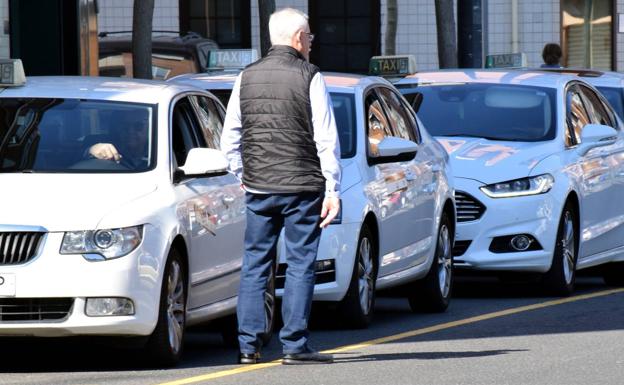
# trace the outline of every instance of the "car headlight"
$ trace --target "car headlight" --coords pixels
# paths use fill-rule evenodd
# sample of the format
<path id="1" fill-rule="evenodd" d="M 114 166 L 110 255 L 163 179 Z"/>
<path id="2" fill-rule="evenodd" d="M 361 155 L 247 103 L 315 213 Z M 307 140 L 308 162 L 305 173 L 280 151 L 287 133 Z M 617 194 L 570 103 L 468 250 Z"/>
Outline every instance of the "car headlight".
<path id="1" fill-rule="evenodd" d="M 141 242 L 143 234 L 143 225 L 116 229 L 76 231 L 65 232 L 60 251 L 61 254 L 96 254 L 100 255 L 105 259 L 111 259 L 121 257 L 133 251 Z"/>
<path id="2" fill-rule="evenodd" d="M 492 184 L 480 187 L 481 190 L 488 196 L 492 198 L 497 198 L 516 197 L 541 194 L 548 192 L 552 187 L 554 183 L 554 177 L 549 174 L 543 174 L 538 176 L 524 178 Z"/>

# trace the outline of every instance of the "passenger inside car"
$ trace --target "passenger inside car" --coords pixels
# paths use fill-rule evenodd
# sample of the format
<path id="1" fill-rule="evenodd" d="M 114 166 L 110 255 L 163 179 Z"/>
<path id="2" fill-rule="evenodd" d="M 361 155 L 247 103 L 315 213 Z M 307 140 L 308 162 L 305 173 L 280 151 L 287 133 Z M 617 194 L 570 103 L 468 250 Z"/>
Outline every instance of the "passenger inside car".
<path id="1" fill-rule="evenodd" d="M 386 132 L 388 129 L 388 124 L 380 105 L 379 101 L 375 100 L 370 104 L 368 116 L 368 137 L 370 154 L 374 156 L 378 156 L 378 146 L 385 136 L 390 134 Z"/>

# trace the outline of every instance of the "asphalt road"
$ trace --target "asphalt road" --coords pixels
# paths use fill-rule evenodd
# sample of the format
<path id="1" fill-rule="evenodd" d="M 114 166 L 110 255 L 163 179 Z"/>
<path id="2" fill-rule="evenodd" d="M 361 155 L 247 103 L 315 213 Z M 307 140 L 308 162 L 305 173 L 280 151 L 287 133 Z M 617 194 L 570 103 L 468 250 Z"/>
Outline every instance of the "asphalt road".
<path id="1" fill-rule="evenodd" d="M 280 347 L 275 338 L 263 352 L 263 365 L 243 366 L 235 364 L 237 349 L 225 347 L 218 333 L 194 332 L 188 335 L 185 355 L 181 364 L 175 369 L 155 369 L 143 362 L 138 351 L 111 348 L 91 339 L 64 340 L 0 339 L 0 384 L 60 384 L 178 384 L 428 384 L 623 384 L 624 378 L 624 290 L 605 286 L 596 278 L 580 277 L 575 295 L 565 299 L 545 297 L 531 284 L 501 284 L 494 280 L 466 278 L 457 281 L 454 300 L 447 312 L 442 314 L 413 314 L 403 298 L 384 297 L 377 300 L 375 321 L 368 330 L 350 330 L 341 328 L 331 312 L 315 310 L 311 342 L 316 349 L 335 351 L 336 363 L 329 365 L 283 366 L 279 363 Z"/>

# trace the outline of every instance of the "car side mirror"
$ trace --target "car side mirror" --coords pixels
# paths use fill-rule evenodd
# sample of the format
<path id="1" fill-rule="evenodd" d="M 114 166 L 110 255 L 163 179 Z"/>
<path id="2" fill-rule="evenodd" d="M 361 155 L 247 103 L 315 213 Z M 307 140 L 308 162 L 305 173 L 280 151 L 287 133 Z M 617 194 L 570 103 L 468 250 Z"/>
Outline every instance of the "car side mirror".
<path id="1" fill-rule="evenodd" d="M 583 127 L 581 134 L 581 142 L 577 148 L 580 155 L 584 155 L 591 149 L 598 147 L 610 145 L 616 142 L 618 133 L 615 129 L 609 126 L 597 124 L 588 124 Z"/>
<path id="2" fill-rule="evenodd" d="M 418 149 L 418 145 L 412 141 L 396 137 L 385 136 L 377 146 L 377 156 L 370 158 L 372 164 L 382 163 L 386 163 L 412 160 L 416 155 Z"/>
<path id="3" fill-rule="evenodd" d="M 221 151 L 215 149 L 205 148 L 193 148 L 188 153 L 185 164 L 177 169 L 183 174 L 179 177 L 204 176 L 212 176 L 223 175 L 227 173 L 228 163 L 227 159 Z"/>

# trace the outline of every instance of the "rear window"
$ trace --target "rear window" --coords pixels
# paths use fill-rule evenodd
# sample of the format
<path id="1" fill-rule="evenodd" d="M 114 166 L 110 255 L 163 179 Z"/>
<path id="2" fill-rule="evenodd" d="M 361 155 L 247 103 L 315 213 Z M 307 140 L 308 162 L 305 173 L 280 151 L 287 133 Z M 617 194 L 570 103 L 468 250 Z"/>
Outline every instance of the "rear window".
<path id="1" fill-rule="evenodd" d="M 142 104 L 70 99 L 20 98 L 0 98 L 0 173 L 15 172 L 57 172 L 80 173 L 105 172 L 141 172 L 155 167 L 155 106 Z M 98 144 L 112 144 L 122 157 L 119 161 L 97 159 L 90 155 L 91 147 Z"/>

